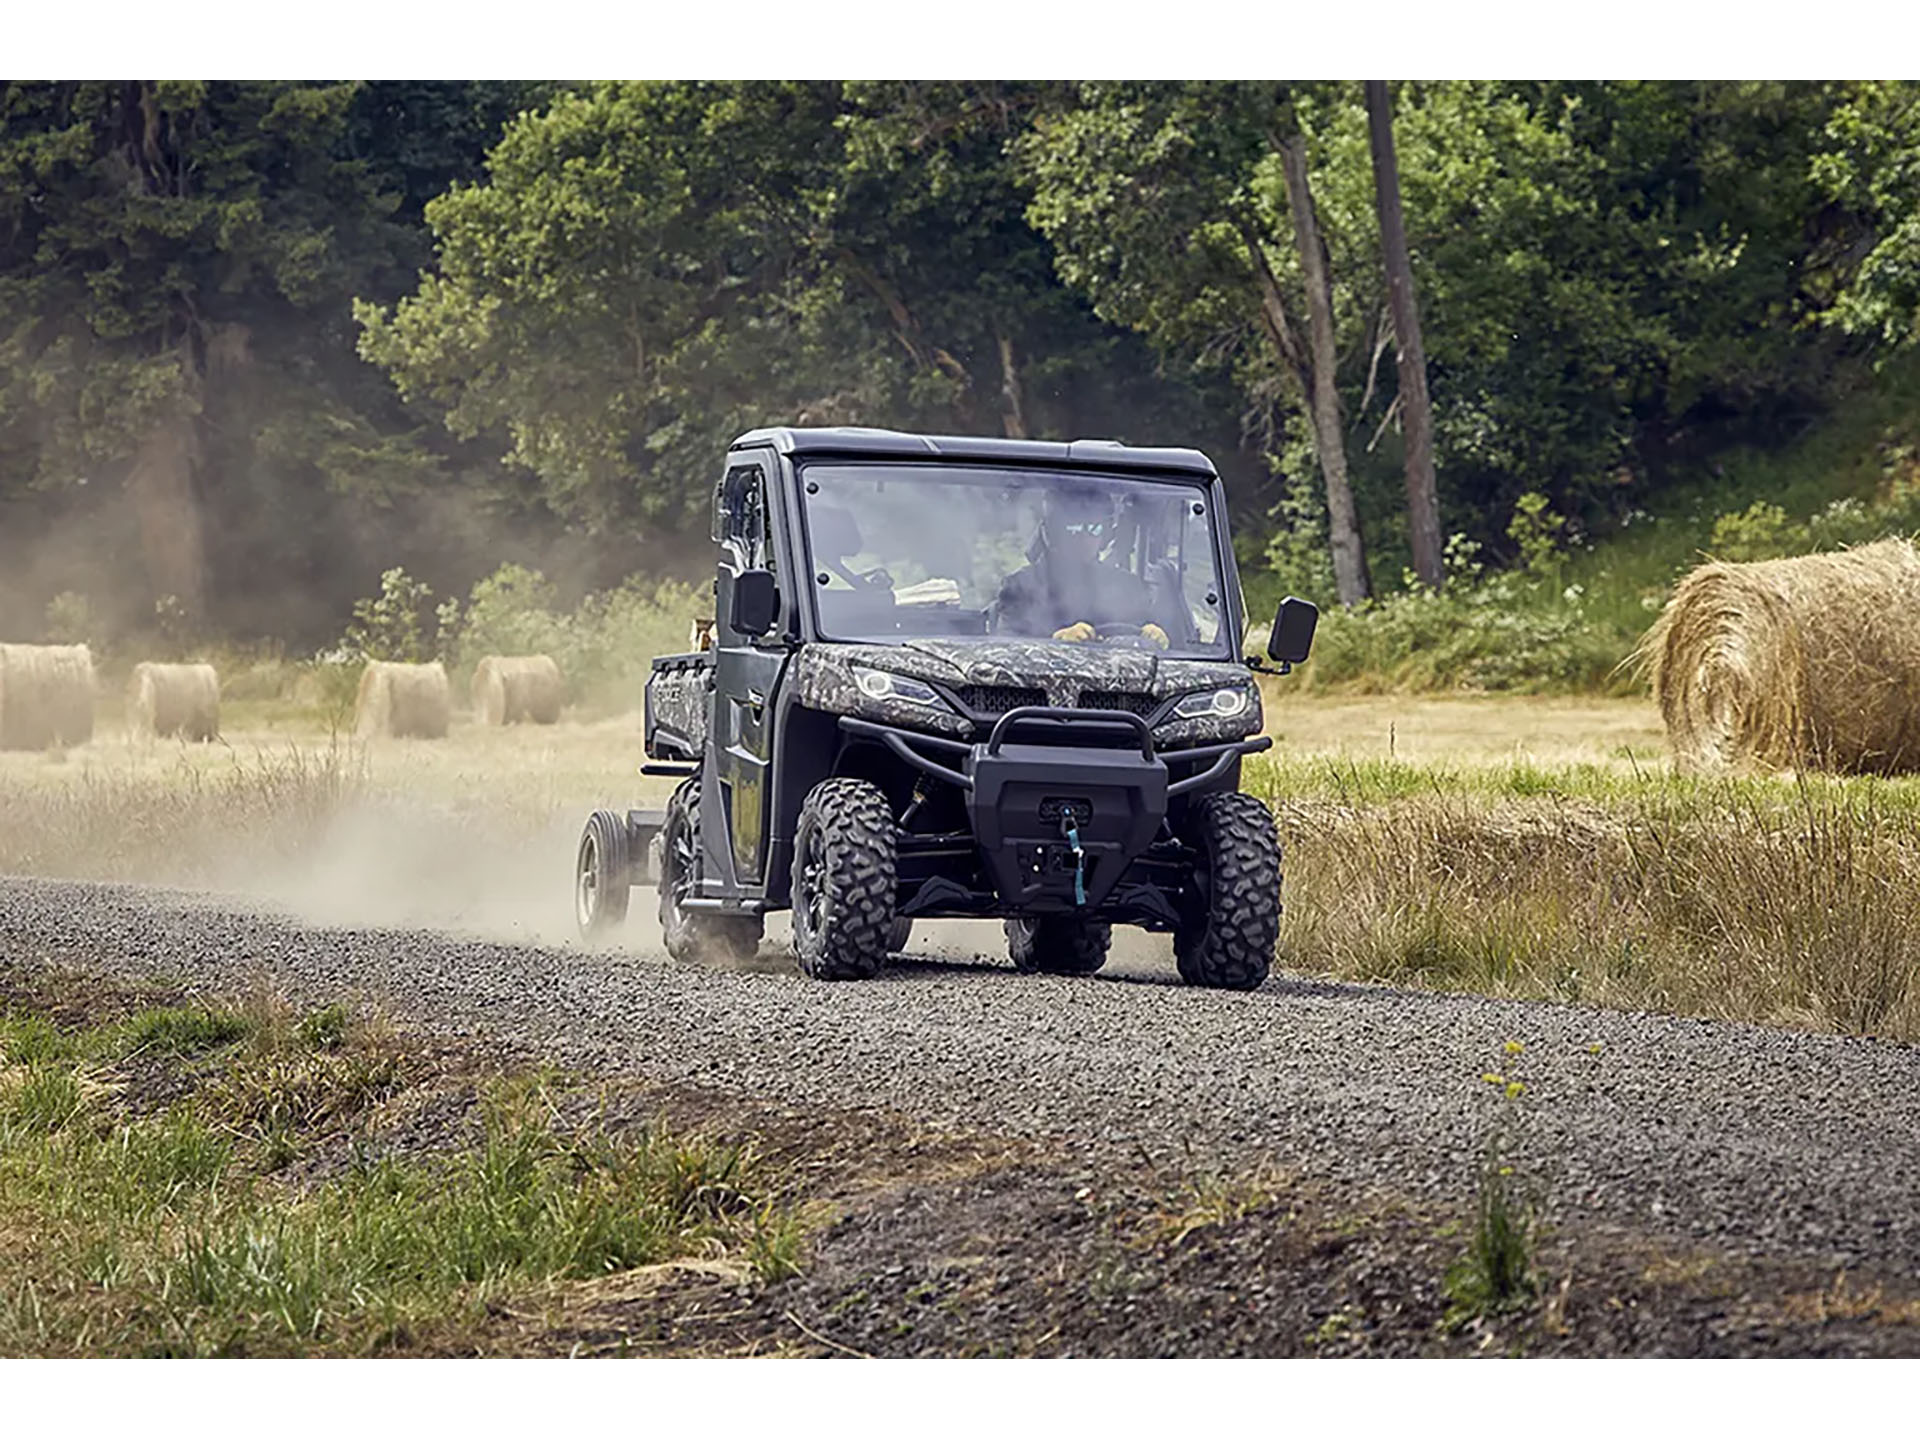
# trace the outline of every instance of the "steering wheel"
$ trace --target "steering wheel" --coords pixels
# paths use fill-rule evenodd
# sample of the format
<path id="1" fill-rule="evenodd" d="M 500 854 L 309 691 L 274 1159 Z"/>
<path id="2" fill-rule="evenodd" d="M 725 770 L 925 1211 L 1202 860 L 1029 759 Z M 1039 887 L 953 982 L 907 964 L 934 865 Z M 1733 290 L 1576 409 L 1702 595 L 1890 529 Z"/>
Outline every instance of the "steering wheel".
<path id="1" fill-rule="evenodd" d="M 1144 635 L 1145 625 L 1124 622 L 1110 621 L 1106 622 L 1093 622 L 1096 640 L 1101 643 L 1127 648 L 1142 649 L 1158 653 L 1161 647 Z"/>

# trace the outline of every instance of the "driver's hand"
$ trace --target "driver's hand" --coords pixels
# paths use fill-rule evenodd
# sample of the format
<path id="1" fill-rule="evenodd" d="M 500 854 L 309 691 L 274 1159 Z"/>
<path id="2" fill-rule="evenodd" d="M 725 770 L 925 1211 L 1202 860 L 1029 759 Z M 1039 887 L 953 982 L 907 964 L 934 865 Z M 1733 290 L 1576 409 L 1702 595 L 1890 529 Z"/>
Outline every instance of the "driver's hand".
<path id="1" fill-rule="evenodd" d="M 1052 638 L 1062 641 L 1080 643 L 1094 639 L 1096 634 L 1095 628 L 1092 624 L 1083 621 L 1055 630 Z"/>
<path id="2" fill-rule="evenodd" d="M 1141 628 L 1141 635 L 1162 650 L 1169 649 L 1170 639 L 1166 631 L 1156 624 L 1148 623 Z"/>

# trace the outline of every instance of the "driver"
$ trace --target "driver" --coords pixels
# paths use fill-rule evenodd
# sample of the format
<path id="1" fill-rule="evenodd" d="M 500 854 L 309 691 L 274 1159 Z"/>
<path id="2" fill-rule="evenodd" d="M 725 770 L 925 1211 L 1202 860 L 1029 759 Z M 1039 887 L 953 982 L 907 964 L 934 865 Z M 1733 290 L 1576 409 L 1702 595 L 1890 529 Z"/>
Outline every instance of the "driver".
<path id="1" fill-rule="evenodd" d="M 999 632 L 1033 636 L 1048 634 L 1059 641 L 1084 642 L 1096 638 L 1096 627 L 1109 624 L 1137 626 L 1145 639 L 1164 650 L 1170 642 L 1167 632 L 1153 621 L 1153 594 L 1145 582 L 1126 568 L 1102 560 L 1101 551 L 1116 531 L 1116 511 L 1110 498 L 1089 489 L 1066 489 L 1049 493 L 1030 564 L 1007 577 L 994 604 L 994 629 Z"/>

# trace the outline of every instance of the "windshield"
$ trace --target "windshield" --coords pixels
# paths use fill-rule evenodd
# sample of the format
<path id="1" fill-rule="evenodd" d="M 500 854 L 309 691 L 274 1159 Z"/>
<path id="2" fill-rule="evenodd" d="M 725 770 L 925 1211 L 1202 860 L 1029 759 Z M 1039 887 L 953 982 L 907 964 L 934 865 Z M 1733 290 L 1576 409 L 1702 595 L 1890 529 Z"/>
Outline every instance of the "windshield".
<path id="1" fill-rule="evenodd" d="M 802 471 L 806 526 L 820 631 L 831 639 L 885 642 L 910 637 L 992 636 L 1029 639 L 1061 638 L 1215 658 L 1229 653 L 1225 599 L 1216 558 L 1210 493 L 1199 484 L 940 465 L 812 464 Z"/>

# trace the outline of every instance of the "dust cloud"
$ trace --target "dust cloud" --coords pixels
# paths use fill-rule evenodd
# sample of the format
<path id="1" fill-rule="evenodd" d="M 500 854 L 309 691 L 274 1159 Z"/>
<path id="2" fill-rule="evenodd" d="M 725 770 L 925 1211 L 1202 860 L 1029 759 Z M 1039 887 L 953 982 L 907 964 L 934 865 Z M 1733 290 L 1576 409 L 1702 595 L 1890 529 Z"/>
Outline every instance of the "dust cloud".
<path id="1" fill-rule="evenodd" d="M 588 946 L 578 934 L 573 913 L 573 865 L 583 817 L 559 817 L 515 839 L 483 838 L 472 823 L 385 807 L 369 807 L 338 816 L 300 864 L 237 870 L 220 888 L 245 894 L 308 925 L 329 928 L 427 930 L 481 941 L 634 953 L 666 959 L 657 918 L 657 893 L 650 885 L 633 888 L 627 922 L 603 942 Z M 1001 921 L 952 919 L 918 921 L 901 959 L 906 963 L 1005 965 L 1006 945 Z M 1107 974 L 1162 978 L 1172 973 L 1170 940 L 1125 926 L 1116 926 Z M 756 973 L 792 973 L 790 914 L 768 915 L 765 937 L 756 957 L 746 962 L 714 962 L 714 967 Z"/>

